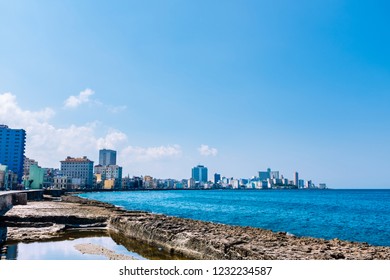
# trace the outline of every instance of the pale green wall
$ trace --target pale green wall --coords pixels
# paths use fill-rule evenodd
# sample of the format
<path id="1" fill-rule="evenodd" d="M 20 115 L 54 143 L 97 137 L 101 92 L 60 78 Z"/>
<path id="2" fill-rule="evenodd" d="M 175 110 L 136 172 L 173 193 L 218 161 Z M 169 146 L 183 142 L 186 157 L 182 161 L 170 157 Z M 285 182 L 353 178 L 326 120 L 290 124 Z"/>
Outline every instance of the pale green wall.
<path id="1" fill-rule="evenodd" d="M 31 165 L 30 167 L 30 171 L 29 180 L 33 180 L 32 185 L 31 183 L 30 189 L 42 189 L 43 187 L 44 176 L 46 171 L 46 169 L 45 168 L 41 168 L 36 165 Z M 26 186 L 28 187 L 28 182 Z"/>

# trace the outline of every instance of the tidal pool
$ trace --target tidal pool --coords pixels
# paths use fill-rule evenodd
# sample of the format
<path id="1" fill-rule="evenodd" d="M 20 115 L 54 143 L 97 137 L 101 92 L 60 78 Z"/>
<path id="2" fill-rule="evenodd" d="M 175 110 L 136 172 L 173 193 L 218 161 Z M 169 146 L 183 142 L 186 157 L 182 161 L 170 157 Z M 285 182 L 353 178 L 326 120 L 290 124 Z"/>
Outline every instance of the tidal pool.
<path id="1" fill-rule="evenodd" d="M 135 240 L 124 237 L 115 233 L 109 233 L 105 231 L 68 231 L 65 235 L 46 241 L 23 243 L 24 242 L 15 243 L 7 240 L 1 249 L 0 253 L 2 259 L 13 260 L 108 260 L 108 257 L 102 255 L 84 254 L 74 247 L 78 244 L 91 244 L 100 246 L 119 254 L 131 257 L 138 260 L 153 259 L 184 259 L 181 257 L 173 255 L 159 248 L 148 245 Z"/>

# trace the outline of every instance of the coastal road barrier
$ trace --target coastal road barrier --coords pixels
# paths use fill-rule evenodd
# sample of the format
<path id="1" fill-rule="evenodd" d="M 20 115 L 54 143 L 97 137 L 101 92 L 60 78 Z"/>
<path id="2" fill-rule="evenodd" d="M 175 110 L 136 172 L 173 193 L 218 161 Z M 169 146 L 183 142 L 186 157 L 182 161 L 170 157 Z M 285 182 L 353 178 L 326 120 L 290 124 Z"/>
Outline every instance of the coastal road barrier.
<path id="1" fill-rule="evenodd" d="M 42 200 L 43 198 L 43 190 L 23 190 L 21 191 L 4 191 L 0 192 L 0 216 L 2 216 L 3 215 L 15 205 L 26 205 L 27 201 L 36 200 Z"/>
<path id="2" fill-rule="evenodd" d="M 27 193 L 16 193 L 12 194 L 12 204 L 15 205 L 27 205 Z"/>
<path id="3" fill-rule="evenodd" d="M 0 193 L 0 216 L 4 215 L 8 210 L 12 208 L 13 205 L 12 200 L 12 194 L 4 193 Z"/>

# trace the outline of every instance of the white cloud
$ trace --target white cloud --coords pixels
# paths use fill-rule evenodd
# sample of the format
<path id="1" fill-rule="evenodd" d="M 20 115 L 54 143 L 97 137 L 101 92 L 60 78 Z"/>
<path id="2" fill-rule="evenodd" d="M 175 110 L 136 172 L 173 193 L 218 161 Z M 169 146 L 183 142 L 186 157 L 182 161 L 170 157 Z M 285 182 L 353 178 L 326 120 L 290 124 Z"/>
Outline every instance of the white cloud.
<path id="1" fill-rule="evenodd" d="M 203 156 L 216 156 L 218 152 L 219 151 L 215 148 L 210 147 L 207 145 L 202 144 L 198 149 L 199 153 Z"/>
<path id="2" fill-rule="evenodd" d="M 151 162 L 158 167 L 160 161 L 180 158 L 182 151 L 179 145 L 174 145 L 150 147 L 136 147 L 129 144 L 127 134 L 117 130 L 111 129 L 104 133 L 101 132 L 101 124 L 97 122 L 92 122 L 81 125 L 71 125 L 67 127 L 57 127 L 50 123 L 52 118 L 55 114 L 54 110 L 50 108 L 46 108 L 38 111 L 23 110 L 17 103 L 16 96 L 10 93 L 0 94 L 0 124 L 8 125 L 11 128 L 21 128 L 25 129 L 27 133 L 26 146 L 26 156 L 38 161 L 41 166 L 46 167 L 59 167 L 59 161 L 64 159 L 68 156 L 88 156 L 91 160 L 96 160 L 98 156 L 98 149 L 105 148 L 114 149 L 118 151 L 121 160 L 117 162 L 126 169 L 133 170 L 140 163 L 146 163 L 144 171 Z"/>
<path id="3" fill-rule="evenodd" d="M 97 148 L 100 149 L 106 148 L 109 149 L 116 149 L 123 145 L 121 144 L 127 142 L 127 135 L 122 132 L 118 131 L 112 130 L 104 137 L 97 139 Z"/>
<path id="4" fill-rule="evenodd" d="M 73 125 L 63 128 L 58 128 L 49 123 L 55 112 L 51 108 L 47 108 L 37 111 L 24 110 L 17 104 L 15 96 L 9 93 L 0 94 L 0 123 L 5 124 L 12 128 L 21 128 L 25 129 L 27 134 L 26 141 L 26 156 L 37 160 L 41 166 L 50 167 L 59 167 L 59 160 L 63 160 L 67 156 L 86 156 L 96 154 L 97 144 L 97 140 L 96 133 L 97 127 L 96 123 L 89 123 L 79 126 Z"/>
<path id="5" fill-rule="evenodd" d="M 82 90 L 78 96 L 70 96 L 66 101 L 65 99 L 64 106 L 67 108 L 75 108 L 81 105 L 81 104 L 90 102 L 90 96 L 94 94 L 94 91 L 88 88 L 83 91 Z"/>
<path id="6" fill-rule="evenodd" d="M 122 157 L 127 158 L 131 162 L 140 162 L 156 160 L 160 159 L 173 158 L 180 157 L 182 153 L 181 147 L 178 145 L 167 145 L 169 146 L 147 147 L 138 147 L 128 146 L 122 150 Z"/>
<path id="7" fill-rule="evenodd" d="M 0 94 L 0 119 L 1 117 L 3 122 L 11 123 L 19 127 L 21 124 L 29 126 L 29 125 L 33 125 L 37 123 L 45 122 L 51 118 L 56 113 L 50 108 L 46 108 L 40 111 L 34 112 L 27 110 L 22 110 L 18 105 L 16 101 L 16 97 L 10 93 Z"/>
<path id="8" fill-rule="evenodd" d="M 124 105 L 120 106 L 114 106 L 108 105 L 110 106 L 106 106 L 106 107 L 109 112 L 114 114 L 119 113 L 126 110 L 127 108 L 128 107 Z"/>

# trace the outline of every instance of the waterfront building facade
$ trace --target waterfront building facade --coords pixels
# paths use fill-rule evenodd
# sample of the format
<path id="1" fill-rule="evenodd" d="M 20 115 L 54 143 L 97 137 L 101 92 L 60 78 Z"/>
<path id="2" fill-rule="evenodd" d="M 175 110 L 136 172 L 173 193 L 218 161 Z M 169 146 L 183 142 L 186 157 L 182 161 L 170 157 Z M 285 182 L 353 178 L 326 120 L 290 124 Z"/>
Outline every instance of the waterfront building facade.
<path id="1" fill-rule="evenodd" d="M 320 189 L 326 189 L 327 187 L 326 188 L 326 183 L 320 183 L 318 187 Z"/>
<path id="2" fill-rule="evenodd" d="M 21 129 L 10 129 L 8 126 L 0 124 L 0 164 L 8 166 L 8 169 L 17 175 L 17 179 L 19 183 L 22 181 L 23 173 L 24 158 L 25 148 L 26 134 L 25 130 Z"/>
<path id="3" fill-rule="evenodd" d="M 74 158 L 68 156 L 65 160 L 61 161 L 61 171 L 62 175 L 71 178 L 73 188 L 92 188 L 93 184 L 93 161 L 90 160 L 85 156 L 81 158 Z"/>
<path id="4" fill-rule="evenodd" d="M 57 189 L 65 189 L 63 190 L 71 189 L 71 178 L 65 176 L 57 175 L 59 176 L 55 176 L 53 179 L 54 188 Z"/>
<path id="5" fill-rule="evenodd" d="M 121 167 L 117 165 L 110 165 L 104 166 L 99 164 L 94 167 L 95 169 L 95 176 L 98 184 L 103 184 L 104 188 L 107 189 L 111 188 L 120 189 L 122 188 L 122 167 Z M 104 182 L 107 180 L 112 180 L 112 182 L 107 182 L 107 184 Z"/>
<path id="6" fill-rule="evenodd" d="M 189 178 L 191 179 L 188 179 L 187 184 L 187 188 L 191 188 L 195 187 L 195 182 L 193 178 Z"/>
<path id="7" fill-rule="evenodd" d="M 42 189 L 44 186 L 44 181 L 47 170 L 44 168 L 39 167 L 38 165 L 34 164 L 35 165 L 31 165 L 30 168 L 29 174 L 25 181 L 24 186 L 25 184 L 25 188 L 32 189 Z"/>
<path id="8" fill-rule="evenodd" d="M 305 180 L 305 188 L 312 188 L 312 181 L 311 180 L 307 180 L 306 182 Z"/>

